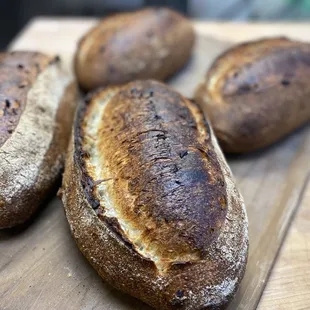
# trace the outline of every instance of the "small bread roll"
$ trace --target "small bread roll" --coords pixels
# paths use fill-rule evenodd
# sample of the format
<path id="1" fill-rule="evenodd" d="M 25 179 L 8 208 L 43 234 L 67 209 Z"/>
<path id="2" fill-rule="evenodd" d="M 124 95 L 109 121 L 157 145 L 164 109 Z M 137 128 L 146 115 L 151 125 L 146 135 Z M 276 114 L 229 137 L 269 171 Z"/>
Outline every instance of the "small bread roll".
<path id="1" fill-rule="evenodd" d="M 210 119 L 216 135 L 222 147 L 225 152 L 240 153 L 252 151 L 265 147 L 284 137 L 310 120 L 310 106 L 309 102 L 310 94 L 310 44 L 301 42 L 293 41 L 281 37 L 250 42 L 235 46 L 216 59 L 203 82 L 197 90 L 195 98 Z"/>
<path id="2" fill-rule="evenodd" d="M 187 63 L 191 54 L 194 43 L 194 31 L 190 21 L 181 15 L 167 8 L 151 8 L 131 13 L 123 13 L 108 17 L 101 21 L 83 37 L 78 45 L 75 57 L 75 70 L 80 86 L 85 90 L 91 90 L 100 86 L 104 86 L 112 84 L 122 84 L 137 79 L 144 79 L 151 78 L 160 80 L 164 80 L 171 76 Z"/>

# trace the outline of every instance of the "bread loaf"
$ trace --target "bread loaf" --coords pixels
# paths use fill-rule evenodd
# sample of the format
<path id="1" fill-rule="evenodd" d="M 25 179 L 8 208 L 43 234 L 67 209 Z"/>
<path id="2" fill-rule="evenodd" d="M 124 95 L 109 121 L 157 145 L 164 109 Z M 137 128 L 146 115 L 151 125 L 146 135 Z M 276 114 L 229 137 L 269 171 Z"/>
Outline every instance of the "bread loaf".
<path id="1" fill-rule="evenodd" d="M 101 21 L 82 38 L 77 48 L 75 59 L 75 71 L 80 85 L 83 89 L 88 90 L 94 89 L 99 86 L 104 86 L 112 84 L 122 84 L 137 79 L 144 79 L 151 78 L 163 80 L 174 74 L 178 70 L 187 62 L 191 54 L 194 42 L 194 32 L 191 23 L 185 18 L 179 14 L 167 8 L 149 8 L 143 10 L 131 13 L 122 13 L 106 18 Z"/>
<path id="2" fill-rule="evenodd" d="M 77 89 L 71 78 L 63 72 L 60 66 L 60 60 L 35 52 L 11 52 L 0 54 L 0 197 L 0 228 L 8 228 L 24 222 L 32 215 L 42 201 L 51 190 L 59 176 L 64 164 L 64 155 L 70 135 L 76 101 Z"/>
<path id="3" fill-rule="evenodd" d="M 309 102 L 310 90 L 310 44 L 294 41 L 280 37 L 250 42 L 235 46 L 216 59 L 196 93 L 196 100 L 209 117 L 216 135 L 222 147 L 225 152 L 246 152 L 265 147 L 279 140 L 310 120 L 310 106 Z"/>
<path id="4" fill-rule="evenodd" d="M 115 287 L 136 297 L 158 309 L 218 309 L 224 307 L 234 295 L 243 276 L 247 258 L 248 242 L 247 219 L 243 200 L 235 186 L 230 170 L 223 156 L 212 131 L 198 106 L 160 82 L 147 80 L 132 82 L 123 86 L 111 86 L 91 94 L 79 109 L 69 150 L 62 188 L 62 198 L 70 228 L 79 248 L 93 266 L 104 279 Z"/>

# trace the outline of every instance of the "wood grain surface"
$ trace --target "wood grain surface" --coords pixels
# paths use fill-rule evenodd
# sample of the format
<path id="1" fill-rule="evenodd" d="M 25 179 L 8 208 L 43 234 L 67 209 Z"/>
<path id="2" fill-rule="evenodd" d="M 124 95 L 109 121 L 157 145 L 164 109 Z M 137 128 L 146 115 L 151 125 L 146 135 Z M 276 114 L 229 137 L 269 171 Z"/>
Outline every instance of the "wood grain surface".
<path id="1" fill-rule="evenodd" d="M 250 236 L 250 253 L 246 274 L 240 290 L 229 309 L 255 310 L 262 293 L 275 258 L 294 214 L 298 210 L 278 258 L 259 305 L 259 309 L 310 309 L 310 303 L 310 238 L 310 187 L 309 183 L 310 167 L 310 129 L 309 124 L 284 140 L 265 150 L 250 155 L 229 157 L 228 160 L 240 189 L 245 199 L 249 220 Z M 79 252 L 70 235 L 61 202 L 54 198 L 51 202 L 46 204 L 28 226 L 0 232 L 0 309 L 37 309 L 95 309 L 99 310 L 134 309 L 150 309 L 136 300 L 118 292 L 103 282 Z M 194 56 L 189 65 L 176 77 L 169 82 L 185 95 L 191 96 L 194 88 L 201 79 L 214 57 L 228 47 L 231 43 L 262 36 L 285 35 L 310 41 L 309 24 L 240 24 L 195 22 L 195 26 L 199 36 L 196 46 Z M 37 19 L 31 23 L 11 45 L 11 49 L 38 49 L 45 52 L 60 54 L 69 68 L 77 39 L 94 24 L 94 20 L 76 19 Z"/>

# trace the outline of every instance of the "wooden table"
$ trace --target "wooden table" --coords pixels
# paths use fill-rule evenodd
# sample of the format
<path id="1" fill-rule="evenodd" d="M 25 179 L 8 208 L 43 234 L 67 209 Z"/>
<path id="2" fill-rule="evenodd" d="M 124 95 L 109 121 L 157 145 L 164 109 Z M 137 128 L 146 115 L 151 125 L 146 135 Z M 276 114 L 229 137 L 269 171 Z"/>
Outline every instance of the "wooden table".
<path id="1" fill-rule="evenodd" d="M 262 152 L 240 158 L 227 158 L 246 202 L 250 221 L 250 231 L 251 249 L 248 269 L 243 284 L 242 293 L 229 309 L 254 309 L 262 291 L 272 263 L 289 225 L 293 221 L 277 259 L 257 309 L 310 309 L 310 154 L 310 129 L 308 125 L 280 143 Z M 146 307 L 127 296 L 121 295 L 102 282 L 96 274 L 79 253 L 70 236 L 61 205 L 58 200 L 54 200 L 33 219 L 32 225 L 21 231 L 4 232 L 0 234 L 0 310 L 31 309 L 98 309 L 146 309 Z M 95 21 L 83 19 L 52 19 L 40 18 L 32 21 L 10 46 L 15 49 L 37 49 L 52 53 L 60 54 L 69 68 L 76 41 Z M 223 41 L 237 42 L 264 36 L 285 35 L 302 40 L 310 40 L 310 24 L 241 24 L 205 22 L 194 22 L 198 34 L 216 38 L 205 41 L 199 39 L 197 57 L 206 57 L 205 54 L 212 58 L 229 45 Z M 170 83 L 178 88 L 186 79 L 185 73 Z M 205 68 L 199 69 L 199 63 L 195 63 L 187 70 L 194 70 L 203 76 Z M 188 88 L 185 92 L 189 96 L 193 90 Z M 253 286 L 260 287 L 254 294 Z"/>

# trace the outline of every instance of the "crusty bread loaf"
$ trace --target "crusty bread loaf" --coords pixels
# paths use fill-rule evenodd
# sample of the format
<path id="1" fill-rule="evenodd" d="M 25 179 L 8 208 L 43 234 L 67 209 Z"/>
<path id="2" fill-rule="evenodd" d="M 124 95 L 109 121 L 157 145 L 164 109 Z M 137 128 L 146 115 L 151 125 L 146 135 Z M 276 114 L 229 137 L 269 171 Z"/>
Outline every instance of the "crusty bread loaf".
<path id="1" fill-rule="evenodd" d="M 62 199 L 73 236 L 82 252 L 102 277 L 115 287 L 136 297 L 158 309 L 218 309 L 224 307 L 234 295 L 243 276 L 247 258 L 248 242 L 247 219 L 243 200 L 235 186 L 230 170 L 223 156 L 212 131 L 198 106 L 160 82 L 146 80 L 132 82 L 123 86 L 112 86 L 92 93 L 79 109 L 75 122 L 73 135 L 69 148 L 62 189 Z"/>
<path id="2" fill-rule="evenodd" d="M 172 75 L 184 65 L 190 57 L 194 42 L 194 32 L 191 23 L 185 18 L 179 14 L 167 8 L 150 8 L 131 13 L 121 13 L 104 19 L 100 22 L 82 38 L 77 48 L 75 59 L 75 70 L 80 86 L 86 90 L 94 89 L 99 86 L 104 86 L 112 84 L 120 84 L 137 79 L 144 79 L 151 78 L 162 80 L 167 78 Z"/>
<path id="3" fill-rule="evenodd" d="M 195 96 L 197 101 L 209 117 L 216 135 L 224 151 L 229 152 L 249 152 L 270 145 L 310 120 L 310 106 L 309 102 L 310 92 L 310 44 L 294 41 L 280 37 L 250 42 L 235 46 L 216 59 L 208 73 L 205 80 L 198 88 Z"/>
<path id="4" fill-rule="evenodd" d="M 64 163 L 64 154 L 66 150 L 70 135 L 76 101 L 77 89 L 71 78 L 62 71 L 59 59 L 49 57 L 40 53 L 32 52 L 11 52 L 0 54 L 0 184 L 0 228 L 11 227 L 24 222 L 31 216 L 56 182 Z"/>

